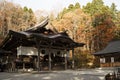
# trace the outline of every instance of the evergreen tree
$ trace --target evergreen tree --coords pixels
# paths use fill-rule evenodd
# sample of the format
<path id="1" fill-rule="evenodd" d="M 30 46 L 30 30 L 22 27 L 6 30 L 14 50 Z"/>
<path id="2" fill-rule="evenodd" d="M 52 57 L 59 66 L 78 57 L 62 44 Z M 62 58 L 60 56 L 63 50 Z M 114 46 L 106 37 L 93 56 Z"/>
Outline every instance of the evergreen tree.
<path id="1" fill-rule="evenodd" d="M 102 13 L 109 12 L 109 8 L 106 6 L 104 4 L 102 0 L 94 0 L 90 3 L 86 3 L 88 4 L 85 6 L 83 6 L 83 11 L 86 13 L 91 14 L 89 15 L 94 16 L 96 14 Z"/>
<path id="2" fill-rule="evenodd" d="M 77 9 L 80 8 L 80 4 L 77 2 L 75 5 L 76 10 Z"/>

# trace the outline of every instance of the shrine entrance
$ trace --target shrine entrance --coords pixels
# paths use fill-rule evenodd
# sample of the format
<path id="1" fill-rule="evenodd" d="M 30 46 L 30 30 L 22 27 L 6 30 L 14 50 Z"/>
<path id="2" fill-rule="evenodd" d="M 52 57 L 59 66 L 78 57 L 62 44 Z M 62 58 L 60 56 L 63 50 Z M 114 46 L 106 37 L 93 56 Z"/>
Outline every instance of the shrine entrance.
<path id="1" fill-rule="evenodd" d="M 40 58 L 39 56 L 40 61 L 39 66 L 38 66 L 38 53 L 36 48 L 32 47 L 27 47 L 19 46 L 21 47 L 17 48 L 17 56 L 15 64 L 16 64 L 16 69 L 23 69 L 25 71 L 30 69 L 33 70 L 37 70 L 38 68 L 39 67 L 41 67 L 38 69 L 43 70 L 49 70 L 49 61 L 50 63 L 49 58 L 49 54 L 51 54 L 50 56 L 51 64 L 50 62 L 51 66 L 51 70 L 63 70 L 69 68 L 67 67 L 71 65 L 68 65 L 69 61 L 69 51 L 63 50 L 51 49 L 49 52 L 48 49 L 42 48 L 40 51 Z"/>

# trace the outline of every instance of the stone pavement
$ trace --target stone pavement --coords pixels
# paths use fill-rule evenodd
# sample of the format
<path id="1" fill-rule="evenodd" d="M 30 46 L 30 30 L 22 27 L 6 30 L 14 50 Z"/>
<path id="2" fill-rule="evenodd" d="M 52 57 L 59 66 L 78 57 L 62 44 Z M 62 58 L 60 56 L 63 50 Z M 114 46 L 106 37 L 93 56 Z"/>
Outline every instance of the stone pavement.
<path id="1" fill-rule="evenodd" d="M 109 70 L 106 70 L 96 69 L 83 69 L 79 70 L 71 70 L 59 71 L 55 71 L 47 72 L 49 71 L 45 72 L 47 71 L 37 72 L 26 73 L 18 72 L 20 73 L 16 72 L 18 73 L 13 72 L 15 73 L 1 72 L 0 73 L 0 80 L 104 80 L 104 76 L 108 73 L 113 71 Z"/>

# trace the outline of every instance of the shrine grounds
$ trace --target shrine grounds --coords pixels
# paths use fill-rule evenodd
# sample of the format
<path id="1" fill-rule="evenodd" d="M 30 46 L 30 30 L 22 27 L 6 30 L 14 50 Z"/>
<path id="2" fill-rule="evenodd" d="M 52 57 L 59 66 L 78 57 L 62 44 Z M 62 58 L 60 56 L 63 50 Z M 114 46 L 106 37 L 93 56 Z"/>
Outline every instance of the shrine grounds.
<path id="1" fill-rule="evenodd" d="M 26 73 L 24 72 L 25 73 L 21 72 L 0 72 L 0 80 L 105 80 L 104 78 L 106 74 L 111 73 L 109 72 L 113 72 L 113 70 L 111 69 L 81 69 L 79 70 L 71 70 L 55 71 L 49 71 L 33 72 Z"/>

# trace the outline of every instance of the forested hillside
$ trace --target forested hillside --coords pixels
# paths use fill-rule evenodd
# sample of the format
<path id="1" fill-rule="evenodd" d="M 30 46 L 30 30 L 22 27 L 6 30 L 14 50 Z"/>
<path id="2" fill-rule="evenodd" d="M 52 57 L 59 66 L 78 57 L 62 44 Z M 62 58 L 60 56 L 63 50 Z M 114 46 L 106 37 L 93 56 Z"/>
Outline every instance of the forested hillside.
<path id="1" fill-rule="evenodd" d="M 34 25 L 35 25 L 36 21 L 36 19 L 33 11 L 31 10 L 33 9 L 28 9 L 27 7 L 21 8 L 21 6 L 11 3 L 12 2 L 1 1 L 0 4 L 0 35 L 1 37 L 5 37 L 5 36 L 8 32 L 9 30 L 13 30 L 18 31 L 25 30 L 25 29 Z"/>
<path id="2" fill-rule="evenodd" d="M 82 42 L 86 44 L 83 48 L 78 48 L 75 50 L 75 54 L 76 66 L 79 67 L 83 67 L 98 66 L 96 65 L 91 64 L 97 61 L 97 59 L 91 54 L 97 51 L 102 50 L 108 43 L 110 41 L 114 39 L 120 39 L 120 10 L 118 10 L 117 11 L 116 6 L 114 3 L 110 6 L 106 6 L 102 0 L 94 0 L 90 3 L 88 3 L 84 6 L 81 6 L 80 3 L 72 4 L 71 4 L 67 7 L 66 7 L 59 13 L 57 17 L 55 17 L 55 15 L 51 13 L 50 12 L 49 19 L 50 17 L 50 22 L 54 28 L 55 28 L 59 31 L 67 31 L 67 32 L 72 39 L 77 42 Z M 4 2 L 0 2 L 0 38 L 2 38 L 3 39 L 8 32 L 10 30 L 21 31 L 33 26 L 38 22 L 39 22 L 45 18 L 47 16 L 41 16 L 40 19 L 36 19 L 35 14 L 32 10 L 26 7 L 22 8 L 21 6 L 14 4 L 10 2 L 6 2 L 2 1 Z"/>

